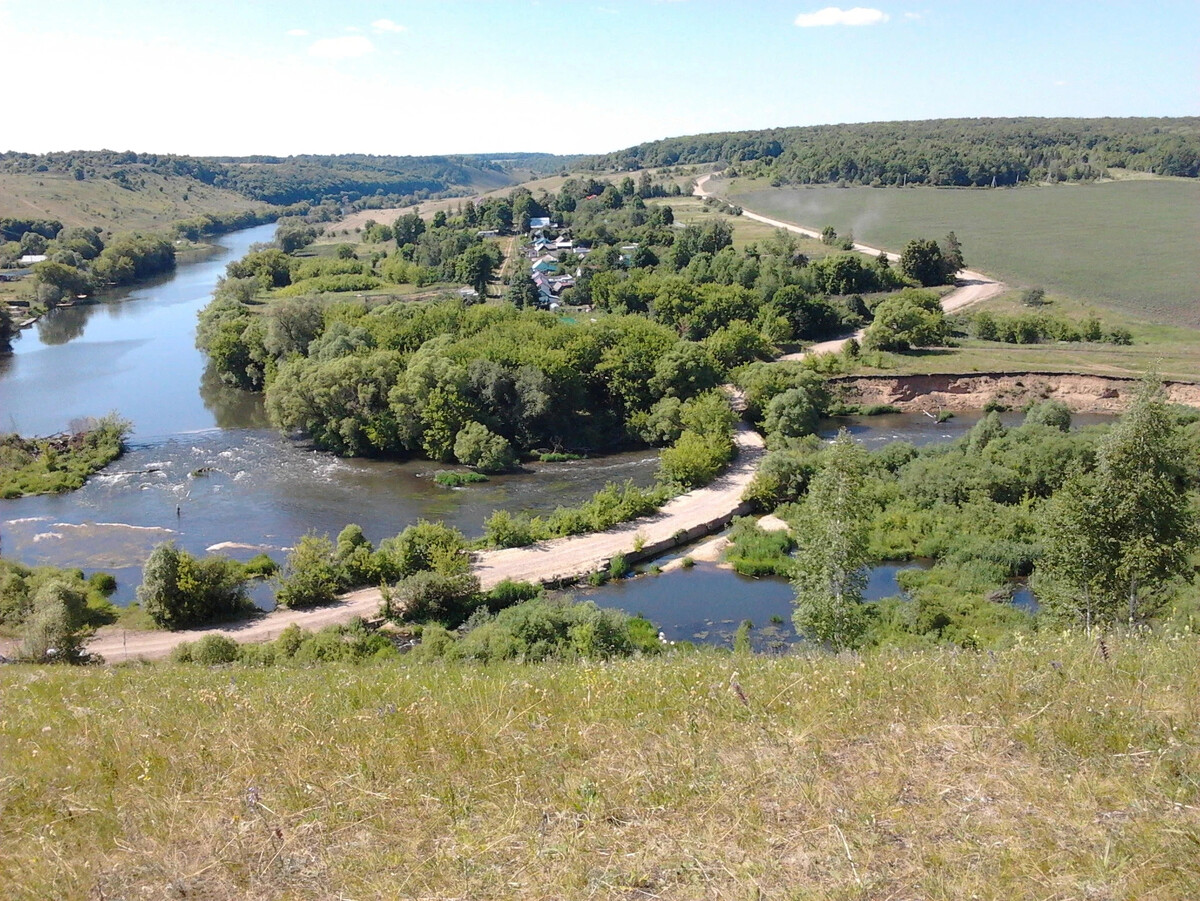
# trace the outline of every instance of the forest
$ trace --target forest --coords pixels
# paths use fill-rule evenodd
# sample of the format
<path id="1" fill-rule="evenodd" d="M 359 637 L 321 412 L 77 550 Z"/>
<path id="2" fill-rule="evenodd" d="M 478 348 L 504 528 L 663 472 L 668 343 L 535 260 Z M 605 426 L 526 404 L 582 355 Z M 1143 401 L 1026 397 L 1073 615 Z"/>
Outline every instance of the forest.
<path id="1" fill-rule="evenodd" d="M 837 183 L 870 185 L 1007 186 L 1025 182 L 1090 180 L 1102 176 L 1109 167 L 1173 176 L 1200 177 L 1200 118 L 1184 117 L 1171 119 L 983 118 L 828 125 L 707 134 L 654 141 L 592 158 L 588 164 L 598 170 L 620 170 L 702 163 L 727 165 L 730 174 L 767 178 L 775 185 Z"/>

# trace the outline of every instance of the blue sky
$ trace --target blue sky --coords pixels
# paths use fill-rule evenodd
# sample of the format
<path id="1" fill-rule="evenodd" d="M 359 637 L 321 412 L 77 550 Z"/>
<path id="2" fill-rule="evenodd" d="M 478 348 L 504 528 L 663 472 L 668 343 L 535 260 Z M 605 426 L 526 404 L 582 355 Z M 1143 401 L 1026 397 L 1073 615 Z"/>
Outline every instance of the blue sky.
<path id="1" fill-rule="evenodd" d="M 334 153 L 420 154 L 500 151 L 603 152 L 664 136 L 779 126 L 963 116 L 1167 116 L 1200 114 L 1200 2 L 961 2 L 934 0 L 833 7 L 817 2 L 680 0 L 344 0 L 340 2 L 237 0 L 0 0 L 0 43 L 11 90 L 23 90 L 21 113 L 0 126 L 0 150 L 127 149 L 195 154 Z"/>

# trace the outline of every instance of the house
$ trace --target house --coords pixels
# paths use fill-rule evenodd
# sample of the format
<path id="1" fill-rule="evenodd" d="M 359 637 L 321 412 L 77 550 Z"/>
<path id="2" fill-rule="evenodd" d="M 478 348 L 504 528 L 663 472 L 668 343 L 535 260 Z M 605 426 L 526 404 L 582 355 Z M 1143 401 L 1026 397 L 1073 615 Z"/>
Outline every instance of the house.
<path id="1" fill-rule="evenodd" d="M 545 273 L 552 271 L 557 268 L 558 262 L 553 256 L 545 255 L 533 262 L 531 269 L 535 272 Z"/>
<path id="2" fill-rule="evenodd" d="M 574 243 L 568 236 L 561 236 L 555 240 L 552 246 L 557 250 L 568 250 L 573 249 Z"/>
<path id="3" fill-rule="evenodd" d="M 548 217 L 535 217 L 530 219 L 529 228 L 531 232 L 551 227 L 551 219 Z"/>
<path id="4" fill-rule="evenodd" d="M 499 236 L 499 230 L 495 229 L 488 229 L 486 230 L 481 230 L 477 232 L 477 237 L 486 238 L 493 238 Z"/>
<path id="5" fill-rule="evenodd" d="M 18 262 L 25 266 L 30 266 L 34 264 L 46 261 L 48 257 L 44 254 L 28 254 L 19 258 Z"/>

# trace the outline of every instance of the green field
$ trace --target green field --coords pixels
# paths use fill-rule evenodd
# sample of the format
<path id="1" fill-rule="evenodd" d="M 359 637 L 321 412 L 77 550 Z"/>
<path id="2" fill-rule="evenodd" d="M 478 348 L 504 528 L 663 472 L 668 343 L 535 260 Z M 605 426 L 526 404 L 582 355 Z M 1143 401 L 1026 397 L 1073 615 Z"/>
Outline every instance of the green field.
<path id="1" fill-rule="evenodd" d="M 886 353 L 887 369 L 864 368 L 862 372 L 870 374 L 905 374 L 1038 371 L 1082 373 L 1122 377 L 1139 376 L 1152 370 L 1167 379 L 1200 382 L 1200 344 L 1194 328 L 1143 321 L 1110 309 L 1101 308 L 1058 295 L 1048 295 L 1049 302 L 1038 310 L 1044 314 L 1078 322 L 1093 314 L 1100 319 L 1105 329 L 1126 328 L 1132 333 L 1133 343 L 1127 346 L 1105 343 L 1061 342 L 1021 345 L 956 337 L 955 346 L 902 354 Z M 1012 316 L 1033 311 L 1020 303 L 1020 292 L 1012 291 L 970 307 L 966 314 L 985 311 Z"/>
<path id="2" fill-rule="evenodd" d="M 913 237 L 940 238 L 952 229 L 962 241 L 968 265 L 1018 286 L 1041 286 L 1052 292 L 1102 305 L 1143 320 L 1200 328 L 1200 251 L 1197 240 L 1200 217 L 1200 183 L 1183 179 L 1155 179 L 995 190 L 965 189 L 834 187 L 770 188 L 759 182 L 718 183 L 717 190 L 750 210 L 817 229 L 832 224 L 840 234 L 852 231 L 857 240 L 898 251 Z"/>

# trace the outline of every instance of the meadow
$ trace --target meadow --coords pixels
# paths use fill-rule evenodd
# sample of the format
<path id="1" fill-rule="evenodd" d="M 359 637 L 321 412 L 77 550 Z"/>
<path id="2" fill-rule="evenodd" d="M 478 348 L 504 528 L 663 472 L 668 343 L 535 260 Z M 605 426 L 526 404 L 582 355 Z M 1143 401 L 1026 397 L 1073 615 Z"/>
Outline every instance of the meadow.
<path id="1" fill-rule="evenodd" d="M 901 354 L 885 353 L 886 369 L 861 368 L 861 373 L 910 374 L 957 372 L 1040 371 L 1136 377 L 1153 370 L 1166 379 L 1200 382 L 1200 341 L 1194 328 L 1148 322 L 1120 312 L 1059 295 L 1047 295 L 1047 303 L 1035 310 L 1022 304 L 1020 291 L 1012 291 L 969 307 L 951 321 L 962 322 L 967 316 L 984 311 L 1009 316 L 1039 312 L 1078 323 L 1092 314 L 1098 317 L 1106 329 L 1127 328 L 1133 338 L 1130 345 L 1083 342 L 1054 342 L 1020 345 L 956 336 L 954 346 Z"/>
<path id="2" fill-rule="evenodd" d="M 852 231 L 857 240 L 899 252 L 911 237 L 941 237 L 953 229 L 962 242 L 968 265 L 1016 286 L 1039 286 L 1077 300 L 1094 302 L 1139 320 L 1200 328 L 1200 305 L 1196 287 L 1200 282 L 1200 255 L 1197 251 L 1197 212 L 1200 208 L 1200 184 L 1188 179 L 1132 179 L 1101 183 L 1022 187 L 1017 189 L 841 188 L 830 186 L 772 188 L 762 182 L 737 181 L 716 184 L 719 193 L 756 212 L 819 229 L 830 224 L 841 234 Z"/>
<path id="3" fill-rule="evenodd" d="M 84 669 L 0 667 L 0 883 L 7 898 L 237 897 L 250 899 L 447 897 L 494 898 L 656 897 L 665 898 L 1186 899 L 1200 895 L 1200 650 L 1193 637 L 1109 637 L 1105 644 L 1079 636 L 1038 636 L 992 654 L 950 650 L 766 657 L 697 650 L 626 661 L 484 666 L 401 662 L 269 669 L 175 665 Z"/>

